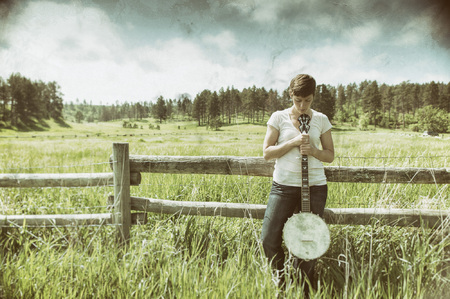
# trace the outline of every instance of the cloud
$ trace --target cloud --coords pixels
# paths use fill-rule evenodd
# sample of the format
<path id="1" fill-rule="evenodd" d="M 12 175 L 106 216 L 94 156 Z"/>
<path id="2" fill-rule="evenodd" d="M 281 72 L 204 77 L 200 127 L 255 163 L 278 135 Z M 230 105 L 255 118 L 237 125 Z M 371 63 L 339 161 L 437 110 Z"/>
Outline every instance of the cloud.
<path id="1" fill-rule="evenodd" d="M 400 30 L 398 34 L 396 39 L 393 40 L 393 44 L 397 46 L 402 46 L 406 47 L 419 46 L 427 40 L 423 37 L 430 36 L 430 31 L 427 27 L 427 20 L 424 18 L 419 18 L 417 19 L 411 20 L 404 25 Z"/>
<path id="2" fill-rule="evenodd" d="M 373 22 L 366 23 L 361 26 L 354 27 L 348 31 L 345 35 L 347 36 L 351 43 L 357 46 L 363 46 L 375 42 L 379 40 L 381 36 L 381 27 L 378 22 L 372 21 Z"/>
<path id="3" fill-rule="evenodd" d="M 6 62 L 9 70 L 35 73 L 42 69 L 47 69 L 52 66 L 62 70 L 64 63 L 73 61 L 78 62 L 82 61 L 110 59 L 114 56 L 113 50 L 121 46 L 121 42 L 114 30 L 115 26 L 103 12 L 97 9 L 85 8 L 69 5 L 59 5 L 49 2 L 31 3 L 11 25 L 5 37 L 8 41 L 8 52 L 16 55 Z"/>
<path id="4" fill-rule="evenodd" d="M 204 89 L 209 88 L 215 90 L 225 86 L 238 85 L 240 81 L 246 83 L 252 68 L 257 68 L 257 59 L 247 62 L 235 57 L 235 61 L 229 61 L 225 64 L 222 60 L 216 61 L 216 57 L 210 57 L 205 49 L 196 43 L 185 39 L 176 38 L 171 40 L 161 41 L 155 45 L 134 49 L 131 54 L 136 58 L 136 63 L 145 77 L 149 79 L 146 85 L 151 87 L 154 90 L 169 97 L 174 97 L 178 93 L 186 92 L 194 95 Z M 144 68 L 144 65 L 151 65 L 151 68 Z"/>
<path id="5" fill-rule="evenodd" d="M 240 27 L 239 35 L 248 37 L 256 31 L 267 34 L 284 34 L 291 35 L 299 30 L 312 35 L 322 35 L 327 34 L 332 37 L 362 26 L 366 23 L 380 22 L 387 34 L 395 34 L 407 23 L 414 19 L 426 16 L 426 26 L 430 31 L 433 38 L 443 47 L 450 48 L 450 2 L 446 0 L 374 0 L 370 1 L 350 0 L 338 0 L 334 1 L 324 0 L 223 0 L 219 1 L 205 0 L 174 0 L 146 2 L 139 0 L 94 1 L 80 0 L 76 3 L 104 10 L 113 18 L 114 22 L 126 22 L 132 17 L 138 22 L 150 22 L 167 20 L 163 25 L 169 27 L 177 24 L 177 29 L 187 35 L 203 34 L 211 29 L 216 31 L 218 27 L 226 27 L 233 31 Z"/>
<path id="6" fill-rule="evenodd" d="M 30 4 L 14 22 L 6 38 L 11 46 L 6 50 L 0 50 L 0 59 L 7 62 L 0 75 L 7 77 L 12 72 L 19 72 L 33 79 L 38 78 L 45 81 L 57 81 L 61 86 L 66 100 L 73 101 L 77 98 L 95 101 L 113 102 L 117 100 L 150 101 L 161 95 L 172 98 L 181 93 L 186 92 L 194 95 L 207 87 L 217 91 L 221 87 L 234 85 L 240 88 L 246 87 L 252 71 L 258 68 L 259 63 L 257 57 L 249 61 L 231 53 L 237 42 L 232 32 L 224 30 L 216 35 L 206 34 L 201 40 L 203 44 L 180 37 L 176 38 L 153 40 L 149 43 L 130 45 L 124 43 L 116 24 L 101 10 L 94 8 L 87 8 L 70 5 L 62 5 L 48 2 L 30 3 Z M 218 50 L 222 54 L 218 57 L 210 54 Z M 133 30 L 132 25 L 127 25 L 128 30 Z"/>
<path id="7" fill-rule="evenodd" d="M 104 91 L 104 86 L 110 86 L 108 80 L 113 72 L 119 72 L 120 63 L 124 61 L 123 55 L 125 48 L 117 32 L 115 25 L 104 12 L 98 9 L 65 4 L 57 4 L 50 2 L 31 2 L 9 24 L 8 32 L 4 37 L 8 42 L 8 47 L 0 50 L 0 60 L 4 62 L 0 75 L 7 77 L 13 72 L 19 72 L 28 77 L 45 81 L 56 81 L 62 86 L 62 92 L 72 100 L 77 97 L 89 99 L 95 96 L 101 98 L 99 92 Z"/>
<path id="8" fill-rule="evenodd" d="M 0 2 L 0 21 L 3 22 L 5 21 L 12 16 L 18 11 L 22 9 L 21 7 L 23 3 L 18 1 L 12 0 L 4 0 Z"/>
<path id="9" fill-rule="evenodd" d="M 232 85 L 239 89 L 254 85 L 281 90 L 285 89 L 291 77 L 300 72 L 313 74 L 320 83 L 331 84 L 357 82 L 367 79 L 389 83 L 390 78 L 405 78 L 412 81 L 427 78 L 448 78 L 445 74 L 449 65 L 448 54 L 430 38 L 435 30 L 445 33 L 445 29 L 433 26 L 432 16 L 436 16 L 440 2 L 436 0 L 434 6 L 426 5 L 417 0 L 375 1 L 344 0 L 340 1 L 310 0 L 297 1 L 291 0 L 274 1 L 270 0 L 180 1 L 176 0 L 156 1 L 153 6 L 139 0 L 110 2 L 81 0 L 67 3 L 35 1 L 9 7 L 7 16 L 1 20 L 3 25 L 0 38 L 0 76 L 7 77 L 13 72 L 20 72 L 31 79 L 59 82 L 66 100 L 84 99 L 103 102 L 152 100 L 162 95 L 166 98 L 173 98 L 182 93 L 189 93 L 193 96 L 205 89 L 215 90 Z M 440 25 L 446 23 L 437 18 Z M 418 76 L 417 69 L 423 70 Z"/>
<path id="10" fill-rule="evenodd" d="M 203 40 L 205 43 L 213 45 L 223 51 L 226 51 L 232 49 L 236 46 L 237 42 L 237 41 L 233 33 L 227 30 L 226 30 L 217 35 L 212 35 L 208 34 L 203 37 Z"/>
<path id="11" fill-rule="evenodd" d="M 284 90 L 288 85 L 291 78 L 300 73 L 306 73 L 310 74 L 316 78 L 318 84 L 337 84 L 345 82 L 350 82 L 353 80 L 359 82 L 358 76 L 364 74 L 369 74 L 361 66 L 364 62 L 364 56 L 361 48 L 355 47 L 349 44 L 335 44 L 330 41 L 322 45 L 310 48 L 298 49 L 294 51 L 288 51 L 280 55 L 279 60 L 268 73 L 265 79 L 264 86 Z"/>
<path id="12" fill-rule="evenodd" d="M 432 0 L 430 2 L 431 6 L 427 9 L 426 14 L 428 14 L 431 20 L 432 34 L 433 38 L 440 44 L 445 48 L 450 49 L 450 2 L 447 0 Z"/>

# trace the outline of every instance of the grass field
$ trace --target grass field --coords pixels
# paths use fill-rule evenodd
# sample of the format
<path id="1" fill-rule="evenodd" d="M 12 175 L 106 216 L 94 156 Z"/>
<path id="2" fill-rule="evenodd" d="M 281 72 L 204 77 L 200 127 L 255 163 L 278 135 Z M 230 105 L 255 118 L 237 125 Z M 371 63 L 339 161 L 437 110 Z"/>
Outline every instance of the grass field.
<path id="1" fill-rule="evenodd" d="M 34 297 L 41 298 L 272 298 L 278 295 L 293 298 L 301 297 L 302 287 L 289 282 L 283 292 L 278 288 L 258 241 L 262 220 L 151 214 L 147 225 L 133 227 L 131 245 L 119 250 L 114 242 L 114 227 L 90 227 L 60 228 L 51 230 L 24 228 L 2 231 L 0 238 L 0 298 Z M 147 120 L 137 124 L 144 129 L 123 129 L 120 122 L 92 124 L 70 124 L 71 128 L 63 128 L 51 122 L 49 131 L 27 132 L 0 131 L 0 173 L 51 173 L 110 172 L 108 160 L 112 152 L 112 142 L 129 142 L 131 154 L 168 155 L 212 155 L 261 156 L 265 126 L 244 124 L 224 127 L 219 131 L 209 131 L 193 122 L 162 123 L 159 130 L 149 130 Z M 313 295 L 317 298 L 441 298 L 450 291 L 450 238 L 444 230 L 389 227 L 375 223 L 371 226 L 330 226 L 332 242 L 330 249 L 318 262 L 317 269 L 320 285 Z M 337 159 L 330 165 L 353 166 L 419 167 L 449 167 L 449 138 L 422 138 L 420 134 L 382 130 L 363 132 L 339 125 L 333 133 Z M 136 196 L 178 200 L 266 203 L 271 182 L 271 178 L 204 175 L 143 174 L 142 184 L 130 191 Z M 369 207 L 450 209 L 450 191 L 446 185 L 358 184 L 330 183 L 327 207 Z M 111 187 L 71 188 L 0 189 L 0 215 L 107 212 L 106 199 L 114 191 Z"/>

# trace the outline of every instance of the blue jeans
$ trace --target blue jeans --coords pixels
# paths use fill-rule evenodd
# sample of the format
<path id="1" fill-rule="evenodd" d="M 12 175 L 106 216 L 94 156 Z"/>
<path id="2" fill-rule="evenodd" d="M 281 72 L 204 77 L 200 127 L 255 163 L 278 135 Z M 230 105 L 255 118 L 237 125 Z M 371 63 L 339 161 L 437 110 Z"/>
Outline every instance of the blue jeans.
<path id="1" fill-rule="evenodd" d="M 282 245 L 282 233 L 284 225 L 288 218 L 292 216 L 295 211 L 301 211 L 301 187 L 286 186 L 273 182 L 266 209 L 263 222 L 261 238 L 265 254 L 270 261 L 275 269 L 280 270 L 284 269 L 285 255 Z M 327 199 L 327 185 L 320 186 L 310 186 L 310 206 L 311 212 L 322 217 Z M 315 260 L 307 261 L 296 259 L 294 262 L 294 267 L 302 271 L 302 276 L 306 275 L 311 282 L 313 278 L 313 271 L 315 264 Z"/>

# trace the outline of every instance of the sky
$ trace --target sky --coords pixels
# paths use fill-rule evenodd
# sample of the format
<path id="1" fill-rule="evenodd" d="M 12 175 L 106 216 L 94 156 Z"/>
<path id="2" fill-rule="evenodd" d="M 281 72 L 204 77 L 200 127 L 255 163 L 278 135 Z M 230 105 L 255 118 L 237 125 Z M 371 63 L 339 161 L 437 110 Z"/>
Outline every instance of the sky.
<path id="1" fill-rule="evenodd" d="M 253 86 L 282 91 L 287 88 L 292 77 L 299 73 L 307 73 L 315 77 L 318 84 L 343 85 L 369 80 L 392 85 L 407 81 L 414 83 L 439 82 L 450 82 L 450 0 L 251 0 L 69 0 L 48 1 L 4 0 L 0 2 L 0 76 L 5 79 L 17 72 L 32 80 L 55 81 L 60 85 L 65 103 L 85 100 L 97 104 L 154 101 L 159 97 L 175 99 L 186 93 L 193 98 L 204 89 L 215 91 L 232 86 L 240 90 Z"/>

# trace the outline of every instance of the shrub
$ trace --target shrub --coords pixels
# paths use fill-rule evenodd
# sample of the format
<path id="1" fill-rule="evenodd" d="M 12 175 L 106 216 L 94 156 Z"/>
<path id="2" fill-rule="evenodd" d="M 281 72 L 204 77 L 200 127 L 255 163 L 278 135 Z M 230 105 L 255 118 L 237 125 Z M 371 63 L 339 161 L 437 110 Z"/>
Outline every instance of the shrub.
<path id="1" fill-rule="evenodd" d="M 370 121 L 367 113 L 364 113 L 359 119 L 359 129 L 362 131 L 364 131 L 368 129 L 369 121 Z"/>
<path id="2" fill-rule="evenodd" d="M 420 128 L 418 124 L 411 124 L 409 127 L 411 131 L 415 132 L 419 132 L 420 130 Z"/>
<path id="3" fill-rule="evenodd" d="M 449 129 L 448 125 L 449 121 L 449 114 L 443 110 L 430 105 L 423 108 L 417 110 L 418 125 L 421 131 L 430 131 L 434 132 L 443 133 L 447 132 Z"/>
<path id="4" fill-rule="evenodd" d="M 209 122 L 208 127 L 216 131 L 222 126 L 221 122 L 219 117 L 216 117 L 212 118 Z"/>

